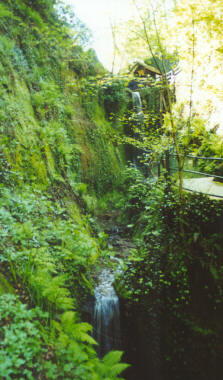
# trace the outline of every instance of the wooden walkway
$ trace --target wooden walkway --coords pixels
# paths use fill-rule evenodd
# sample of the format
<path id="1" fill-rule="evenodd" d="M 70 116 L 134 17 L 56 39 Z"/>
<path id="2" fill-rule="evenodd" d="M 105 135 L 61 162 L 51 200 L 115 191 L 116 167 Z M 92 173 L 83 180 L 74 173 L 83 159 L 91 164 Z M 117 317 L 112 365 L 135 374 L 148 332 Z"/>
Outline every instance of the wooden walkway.
<path id="1" fill-rule="evenodd" d="M 183 182 L 183 186 L 185 190 L 193 191 L 206 194 L 210 196 L 210 197 L 214 199 L 223 200 L 223 183 L 213 181 L 213 177 L 209 177 L 207 178 L 202 178 L 184 179 Z"/>

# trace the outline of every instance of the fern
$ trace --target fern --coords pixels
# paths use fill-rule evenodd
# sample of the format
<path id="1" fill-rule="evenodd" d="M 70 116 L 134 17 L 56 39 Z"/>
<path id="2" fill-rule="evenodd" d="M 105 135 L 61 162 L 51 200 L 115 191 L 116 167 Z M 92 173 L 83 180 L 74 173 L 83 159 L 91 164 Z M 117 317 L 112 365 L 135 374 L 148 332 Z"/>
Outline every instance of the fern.
<path id="1" fill-rule="evenodd" d="M 76 315 L 73 311 L 69 311 L 64 313 L 63 314 L 61 320 L 62 327 L 65 333 L 66 333 L 71 337 L 78 341 L 83 342 L 89 343 L 89 344 L 93 345 L 97 344 L 96 341 L 87 333 L 92 331 L 92 327 L 90 324 L 82 322 L 80 323 L 76 323 Z"/>
<path id="2" fill-rule="evenodd" d="M 111 379 L 116 379 L 118 375 L 120 375 L 123 371 L 129 367 L 129 365 L 124 363 L 116 363 L 118 364 L 114 364 L 111 368 L 110 366 L 108 370 L 108 367 L 106 367 L 106 379 L 108 375 L 109 375 Z M 119 376 L 118 379 L 120 379 Z"/>
<path id="3" fill-rule="evenodd" d="M 121 378 L 117 377 L 119 374 L 129 367 L 129 365 L 124 363 L 118 363 L 121 359 L 123 352 L 119 351 L 110 351 L 109 353 L 105 355 L 101 362 L 98 365 L 98 372 L 99 370 L 100 379 L 104 379 L 108 380 L 112 379 L 116 380 Z"/>
<path id="4" fill-rule="evenodd" d="M 53 305 L 56 309 L 61 310 L 68 310 L 74 308 L 74 300 L 70 296 L 70 291 L 65 287 L 66 275 L 61 275 L 52 277 L 49 272 L 41 270 L 37 270 L 37 271 L 30 275 L 29 282 L 33 286 L 37 293 L 37 299 L 39 300 L 43 298 L 47 300 L 48 304 Z"/>
<path id="5" fill-rule="evenodd" d="M 10 11 L 8 9 L 5 5 L 1 4 L 0 7 L 0 18 L 8 17 L 13 18 L 13 13 Z"/>
<path id="6" fill-rule="evenodd" d="M 103 360 L 102 360 L 105 365 L 107 366 L 111 366 L 119 362 L 122 356 L 123 352 L 119 351 L 110 351 L 109 353 L 104 356 Z"/>
<path id="7" fill-rule="evenodd" d="M 69 290 L 64 287 L 65 285 L 66 276 L 62 275 L 51 278 L 51 281 L 47 281 L 47 286 L 43 291 L 43 296 L 47 297 L 47 298 L 51 304 L 52 303 L 57 307 L 55 308 L 65 310 L 73 308 L 74 304 L 74 300 L 70 297 L 70 293 Z"/>

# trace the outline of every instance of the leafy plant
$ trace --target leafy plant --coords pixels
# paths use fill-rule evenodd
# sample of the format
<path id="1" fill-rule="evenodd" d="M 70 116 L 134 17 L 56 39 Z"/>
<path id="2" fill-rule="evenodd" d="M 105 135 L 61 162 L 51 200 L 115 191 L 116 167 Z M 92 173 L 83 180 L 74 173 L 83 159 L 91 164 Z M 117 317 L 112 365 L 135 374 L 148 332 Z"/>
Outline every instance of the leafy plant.
<path id="1" fill-rule="evenodd" d="M 11 379 L 22 374 L 28 379 L 34 379 L 42 373 L 43 373 L 43 357 L 46 352 L 46 348 L 43 341 L 43 333 L 41 330 L 41 326 L 39 319 L 43 320 L 47 318 L 47 314 L 43 312 L 38 308 L 27 310 L 26 306 L 19 302 L 16 296 L 7 294 L 0 297 L 0 320 L 1 330 L 0 337 L 1 341 L 0 360 L 0 371 L 2 376 L 6 379 Z"/>
<path id="2" fill-rule="evenodd" d="M 185 194 L 185 207 L 182 221 L 187 238 L 186 242 L 182 242 L 179 216 L 180 203 L 175 191 L 170 187 L 166 188 L 165 183 L 160 180 L 155 183 L 152 179 L 146 181 L 138 175 L 136 169 L 131 169 L 126 172 L 128 181 L 124 182 L 122 198 L 117 204 L 121 206 L 127 221 L 131 222 L 129 228 L 136 244 L 136 248 L 129 257 L 123 274 L 116 279 L 116 287 L 126 306 L 126 323 L 128 323 L 128 332 L 122 332 L 128 334 L 136 329 L 136 333 L 132 333 L 130 340 L 140 337 L 140 343 L 137 349 L 144 355 L 143 346 L 149 347 L 149 353 L 144 356 L 144 363 L 153 358 L 149 365 L 144 367 L 144 371 L 150 370 L 149 366 L 156 370 L 162 361 L 166 373 L 177 378 L 182 372 L 186 374 L 196 372 L 199 379 L 203 379 L 206 372 L 215 371 L 214 367 L 206 360 L 209 356 L 211 346 L 216 346 L 212 354 L 215 361 L 221 353 L 219 337 L 222 330 L 221 324 L 215 325 L 216 317 L 221 319 L 222 311 L 219 301 L 219 297 L 222 292 L 222 283 L 220 279 L 223 264 L 220 252 L 222 241 L 222 235 L 219 225 L 219 221 L 222 216 L 222 205 L 201 195 Z M 207 349 L 202 350 L 202 354 L 192 349 L 193 343 L 198 347 L 203 347 L 204 341 Z M 203 307 L 210 314 L 207 320 L 201 311 Z M 200 363 L 199 368 L 193 365 L 195 356 Z M 162 342 L 162 354 L 157 342 L 160 338 Z M 129 348 L 130 358 L 134 351 Z M 139 365 L 133 358 L 134 366 Z M 143 332 L 139 327 L 144 324 Z"/>
<path id="3" fill-rule="evenodd" d="M 122 80 L 118 78 L 117 78 L 110 81 L 104 81 L 104 82 L 99 89 L 99 100 L 100 102 L 103 106 L 108 117 L 112 115 L 119 115 L 122 113 L 126 106 L 128 102 L 128 98 L 127 93 L 125 86 L 125 82 Z"/>

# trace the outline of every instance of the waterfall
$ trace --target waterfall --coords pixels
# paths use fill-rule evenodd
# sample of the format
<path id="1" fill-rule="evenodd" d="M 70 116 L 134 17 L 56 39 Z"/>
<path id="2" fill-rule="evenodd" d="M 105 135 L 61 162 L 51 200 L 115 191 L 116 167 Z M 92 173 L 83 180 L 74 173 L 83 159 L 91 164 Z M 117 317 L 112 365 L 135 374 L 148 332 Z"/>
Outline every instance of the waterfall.
<path id="1" fill-rule="evenodd" d="M 134 91 L 133 93 L 132 91 L 133 109 L 133 117 L 134 123 L 137 128 L 134 131 L 134 136 L 138 141 L 142 140 L 142 136 L 144 120 L 144 115 L 142 109 L 142 103 L 141 99 L 140 94 L 138 91 Z M 139 168 L 142 166 L 139 159 L 139 155 L 142 154 L 142 150 L 136 147 L 132 147 L 132 160 L 135 166 L 135 167 Z M 141 133 L 138 132 L 140 131 Z"/>
<path id="2" fill-rule="evenodd" d="M 133 108 L 134 111 L 136 115 L 136 120 L 140 127 L 142 125 L 144 118 L 144 116 L 142 110 L 142 103 L 141 99 L 140 94 L 137 90 L 136 92 L 132 92 Z"/>
<path id="3" fill-rule="evenodd" d="M 120 328 L 119 305 L 119 300 L 117 295 L 112 284 L 114 280 L 114 275 L 111 271 L 107 269 L 103 269 L 98 279 L 99 283 L 95 290 L 95 295 L 94 318 L 93 324 L 94 328 L 94 337 L 98 344 L 98 354 L 100 357 L 104 355 L 109 351 L 113 349 L 120 349 Z"/>
<path id="4" fill-rule="evenodd" d="M 136 109 L 137 114 L 138 113 L 141 112 L 142 108 L 142 103 L 140 95 L 138 91 L 136 92 L 132 92 L 133 105 Z"/>

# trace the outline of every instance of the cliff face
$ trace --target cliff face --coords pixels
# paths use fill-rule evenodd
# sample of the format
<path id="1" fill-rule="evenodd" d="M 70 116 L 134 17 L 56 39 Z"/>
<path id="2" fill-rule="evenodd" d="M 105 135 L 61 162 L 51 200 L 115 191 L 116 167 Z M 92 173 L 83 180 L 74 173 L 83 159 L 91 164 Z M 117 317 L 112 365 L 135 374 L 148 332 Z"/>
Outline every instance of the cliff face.
<path id="1" fill-rule="evenodd" d="M 1 339 L 5 347 L 1 352 L 0 374 L 8 378 L 20 375 L 31 378 L 51 379 L 64 378 L 93 379 L 115 378 L 126 366 L 120 364 L 119 370 L 110 375 L 112 367 L 100 362 L 94 349 L 95 341 L 90 335 L 91 326 L 81 322 L 81 311 L 86 303 L 86 299 L 93 291 L 92 267 L 100 255 L 101 249 L 92 212 L 97 204 L 97 198 L 117 184 L 122 162 L 120 151 L 112 143 L 113 126 L 106 118 L 103 106 L 99 106 L 97 76 L 105 73 L 94 52 L 83 48 L 89 33 L 77 18 L 72 25 L 68 22 L 69 16 L 67 9 L 59 8 L 54 0 L 10 0 L 0 2 L 0 217 L 0 310 L 0 326 L 5 326 L 1 333 Z M 26 325 L 30 327 L 23 333 L 24 341 L 19 338 L 20 346 L 16 344 L 13 349 L 9 336 L 17 342 L 15 336 Z M 117 363 L 121 356 L 116 354 L 112 360 L 113 364 Z M 6 361 L 9 349 L 12 357 Z"/>
<path id="2" fill-rule="evenodd" d="M 44 2 L 18 1 L 1 3 L 0 28 L 1 32 L 0 45 L 1 108 L 0 112 L 1 130 L 0 143 L 3 156 L 9 167 L 16 172 L 20 182 L 28 183 L 35 187 L 44 190 L 54 187 L 65 188 L 76 192 L 76 183 L 85 182 L 93 190 L 97 192 L 106 191 L 115 181 L 120 167 L 119 154 L 107 137 L 112 134 L 112 127 L 105 119 L 103 109 L 99 107 L 97 99 L 97 91 L 90 92 L 84 84 L 87 77 L 103 73 L 103 69 L 91 49 L 86 52 L 78 45 L 86 35 L 83 27 L 75 24 L 72 30 L 58 15 L 53 7 L 53 1 Z"/>
<path id="3" fill-rule="evenodd" d="M 0 221 L 2 225 L 0 242 L 2 271 L 12 278 L 15 286 L 22 281 L 25 289 L 31 294 L 32 302 L 50 310 L 67 310 L 82 302 L 81 296 L 83 289 L 91 289 L 91 282 L 87 277 L 100 252 L 99 244 L 92 234 L 94 221 L 89 222 L 90 214 L 97 202 L 97 197 L 117 184 L 123 157 L 111 141 L 114 126 L 106 119 L 104 109 L 99 103 L 96 77 L 105 73 L 95 54 L 91 49 L 86 51 L 82 47 L 88 36 L 85 28 L 77 19 L 71 26 L 67 20 L 66 9 L 55 9 L 55 1 L 27 1 L 0 1 L 0 174 L 1 178 L 0 193 Z"/>

